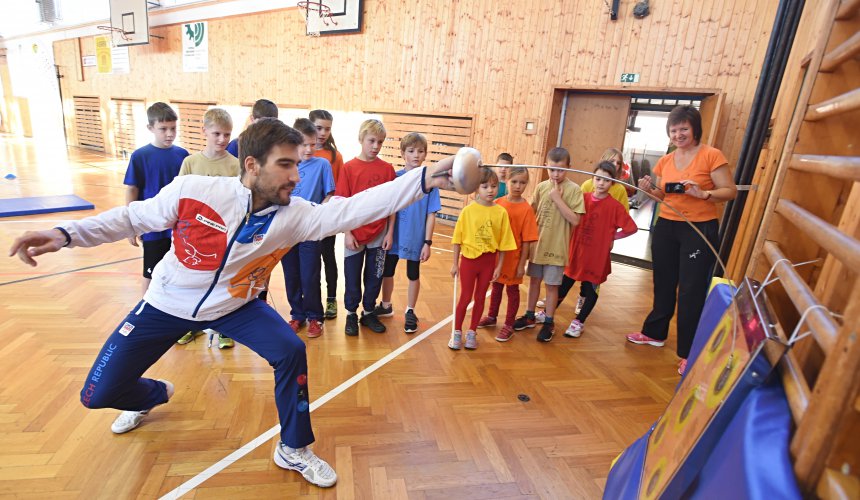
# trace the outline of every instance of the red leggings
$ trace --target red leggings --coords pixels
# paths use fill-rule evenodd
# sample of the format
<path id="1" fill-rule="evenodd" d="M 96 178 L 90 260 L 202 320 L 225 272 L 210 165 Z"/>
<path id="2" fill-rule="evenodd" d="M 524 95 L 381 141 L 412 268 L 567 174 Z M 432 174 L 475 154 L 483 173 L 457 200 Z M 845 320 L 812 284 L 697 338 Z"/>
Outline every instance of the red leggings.
<path id="1" fill-rule="evenodd" d="M 488 317 L 496 318 L 498 315 L 502 298 L 502 294 L 503 288 L 506 292 L 507 298 L 507 307 L 506 316 L 504 324 L 512 327 L 516 317 L 520 303 L 520 294 L 518 285 L 507 285 L 497 282 L 493 282 L 490 305 L 488 311 Z"/>
<path id="2" fill-rule="evenodd" d="M 469 301 L 474 300 L 470 330 L 475 330 L 483 312 L 486 293 L 492 277 L 496 263 L 496 253 L 485 253 L 472 260 L 461 255 L 459 269 L 460 283 L 461 287 L 459 300 L 457 304 L 455 316 L 455 329 L 461 331 Z"/>

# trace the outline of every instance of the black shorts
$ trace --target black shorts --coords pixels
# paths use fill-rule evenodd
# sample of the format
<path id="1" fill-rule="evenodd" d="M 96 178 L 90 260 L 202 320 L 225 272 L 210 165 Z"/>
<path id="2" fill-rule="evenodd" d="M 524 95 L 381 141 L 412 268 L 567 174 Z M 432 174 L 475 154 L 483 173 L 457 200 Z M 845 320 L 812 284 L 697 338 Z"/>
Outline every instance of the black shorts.
<path id="1" fill-rule="evenodd" d="M 387 252 L 386 256 L 385 265 L 383 273 L 383 277 L 393 277 L 399 260 L 399 256 Z M 417 281 L 420 277 L 420 261 L 407 260 L 407 278 L 411 281 Z"/>
<path id="2" fill-rule="evenodd" d="M 143 276 L 148 279 L 152 279 L 152 272 L 158 262 L 160 262 L 170 249 L 171 245 L 171 238 L 164 238 L 159 240 L 149 241 L 143 241 Z"/>

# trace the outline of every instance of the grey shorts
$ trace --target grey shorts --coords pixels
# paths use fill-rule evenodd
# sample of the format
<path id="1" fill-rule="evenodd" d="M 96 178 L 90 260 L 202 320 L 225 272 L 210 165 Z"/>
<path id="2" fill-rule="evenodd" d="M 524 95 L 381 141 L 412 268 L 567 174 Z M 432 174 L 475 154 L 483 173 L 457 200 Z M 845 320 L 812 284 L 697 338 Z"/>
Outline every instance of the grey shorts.
<path id="1" fill-rule="evenodd" d="M 527 274 L 529 277 L 540 278 L 548 285 L 561 285 L 564 273 L 564 269 L 562 266 L 537 264 L 529 262 L 527 270 Z"/>
<path id="2" fill-rule="evenodd" d="M 363 252 L 367 248 L 376 248 L 381 247 L 386 233 L 387 227 L 386 225 L 386 230 L 384 230 L 372 241 L 364 245 L 359 245 L 356 250 L 352 250 L 348 248 L 344 247 L 344 257 L 349 257 L 356 254 Z"/>

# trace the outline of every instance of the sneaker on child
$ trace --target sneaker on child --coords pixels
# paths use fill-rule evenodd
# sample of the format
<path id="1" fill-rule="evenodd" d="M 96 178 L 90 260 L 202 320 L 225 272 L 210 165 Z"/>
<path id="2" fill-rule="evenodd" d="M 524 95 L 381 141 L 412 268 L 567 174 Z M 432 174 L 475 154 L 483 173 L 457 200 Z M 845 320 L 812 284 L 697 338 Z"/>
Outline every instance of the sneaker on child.
<path id="1" fill-rule="evenodd" d="M 544 323 L 541 328 L 537 336 L 537 341 L 548 342 L 553 338 L 554 332 L 554 323 Z"/>
<path id="2" fill-rule="evenodd" d="M 324 314 L 324 319 L 333 319 L 337 317 L 337 304 L 336 300 L 328 299 L 326 304 L 326 308 Z"/>
<path id="3" fill-rule="evenodd" d="M 450 339 L 448 343 L 448 347 L 453 350 L 460 350 L 462 343 L 462 332 L 458 330 L 453 332 Z"/>
<path id="4" fill-rule="evenodd" d="M 514 331 L 519 331 L 528 328 L 534 328 L 536 323 L 534 316 L 530 318 L 528 316 L 524 315 L 515 320 L 513 327 Z"/>
<path id="5" fill-rule="evenodd" d="M 478 344 L 476 332 L 472 330 L 468 330 L 466 334 L 466 340 L 464 344 L 464 348 L 472 350 L 477 349 Z"/>
<path id="6" fill-rule="evenodd" d="M 323 333 L 323 325 L 321 321 L 316 319 L 312 319 L 308 321 L 307 334 L 308 338 L 315 338 L 320 337 Z"/>
<path id="7" fill-rule="evenodd" d="M 196 338 L 205 334 L 205 332 L 199 330 L 197 331 L 189 331 L 178 340 L 176 344 L 184 345 L 189 343 L 196 339 Z"/>
<path id="8" fill-rule="evenodd" d="M 511 339 L 514 333 L 514 331 L 512 327 L 508 325 L 503 325 L 500 329 L 495 338 L 498 342 L 505 342 Z"/>
<path id="9" fill-rule="evenodd" d="M 218 349 L 227 349 L 232 348 L 236 345 L 232 338 L 227 337 L 219 333 L 218 338 Z"/>
<path id="10" fill-rule="evenodd" d="M 279 442 L 274 453 L 274 461 L 276 465 L 284 469 L 298 471 L 308 482 L 321 487 L 332 487 L 337 481 L 337 475 L 333 468 L 327 463 L 315 455 L 310 448 L 306 447 L 296 449 L 288 448 L 283 442 Z"/>
<path id="11" fill-rule="evenodd" d="M 303 326 L 307 323 L 303 320 L 301 320 L 291 319 L 288 323 L 289 323 L 289 325 L 297 335 L 300 330 Z"/>
<path id="12" fill-rule="evenodd" d="M 360 320 L 360 324 L 370 329 L 376 333 L 384 333 L 386 329 L 385 325 L 380 322 L 376 314 L 372 312 L 363 312 Z"/>
<path id="13" fill-rule="evenodd" d="M 373 313 L 378 317 L 389 317 L 393 316 L 393 304 L 389 304 L 388 307 L 384 306 L 382 302 L 381 302 L 374 308 Z"/>
<path id="14" fill-rule="evenodd" d="M 581 334 L 584 327 L 584 324 L 579 321 L 578 319 L 574 319 L 570 324 L 564 333 L 564 336 L 574 338 L 578 338 Z"/>
<path id="15" fill-rule="evenodd" d="M 359 332 L 358 321 L 358 315 L 354 312 L 349 312 L 346 319 L 345 332 L 346 336 L 358 336 Z"/>
<path id="16" fill-rule="evenodd" d="M 415 333 L 418 329 L 418 318 L 412 309 L 407 309 L 405 313 L 404 322 L 404 329 L 405 333 Z"/>
<path id="17" fill-rule="evenodd" d="M 477 328 L 484 328 L 494 326 L 497 324 L 497 318 L 488 316 L 483 316 L 485 317 L 481 318 L 477 325 Z"/>

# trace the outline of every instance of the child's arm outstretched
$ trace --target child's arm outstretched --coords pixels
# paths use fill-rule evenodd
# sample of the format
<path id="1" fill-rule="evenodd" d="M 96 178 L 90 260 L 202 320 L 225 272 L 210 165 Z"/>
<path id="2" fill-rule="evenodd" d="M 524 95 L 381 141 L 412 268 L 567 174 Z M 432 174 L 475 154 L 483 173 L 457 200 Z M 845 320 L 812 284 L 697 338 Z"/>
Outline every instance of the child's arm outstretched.
<path id="1" fill-rule="evenodd" d="M 452 249 L 453 247 L 453 264 L 451 269 L 451 273 L 452 277 L 456 277 L 459 272 L 459 261 L 461 245 L 459 244 L 453 244 Z"/>

